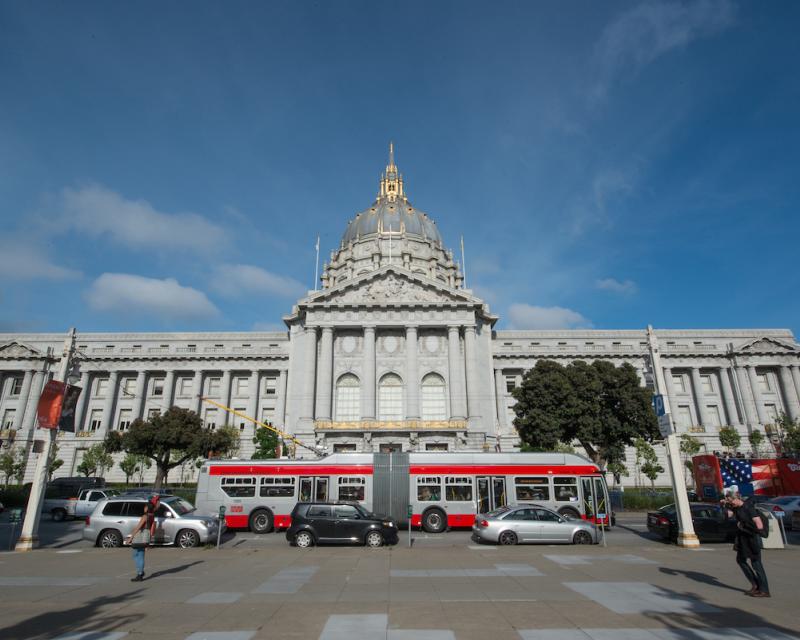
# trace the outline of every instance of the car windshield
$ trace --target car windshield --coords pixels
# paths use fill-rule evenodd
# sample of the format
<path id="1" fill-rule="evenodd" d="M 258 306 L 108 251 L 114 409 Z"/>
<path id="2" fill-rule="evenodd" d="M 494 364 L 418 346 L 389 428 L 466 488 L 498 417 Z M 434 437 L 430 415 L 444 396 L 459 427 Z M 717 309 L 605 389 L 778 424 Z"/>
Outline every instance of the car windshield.
<path id="1" fill-rule="evenodd" d="M 496 517 L 501 515 L 509 511 L 510 507 L 504 506 L 493 510 L 487 513 L 486 515 L 490 517 Z"/>
<path id="2" fill-rule="evenodd" d="M 160 501 L 170 506 L 175 512 L 179 516 L 185 515 L 194 511 L 196 509 L 189 502 L 179 497 L 175 497 Z"/>
<path id="3" fill-rule="evenodd" d="M 773 499 L 769 501 L 779 505 L 786 505 L 791 503 L 798 497 L 794 496 L 786 496 L 782 497 L 778 497 Z"/>

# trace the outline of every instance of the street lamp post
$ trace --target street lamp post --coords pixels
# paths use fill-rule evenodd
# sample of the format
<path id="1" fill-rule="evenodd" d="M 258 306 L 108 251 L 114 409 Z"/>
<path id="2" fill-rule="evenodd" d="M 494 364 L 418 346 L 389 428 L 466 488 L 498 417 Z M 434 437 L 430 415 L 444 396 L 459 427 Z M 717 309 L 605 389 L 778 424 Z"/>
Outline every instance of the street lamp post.
<path id="1" fill-rule="evenodd" d="M 647 332 L 651 366 L 653 367 L 654 381 L 657 393 L 663 395 L 664 409 L 664 422 L 666 427 L 665 440 L 667 451 L 667 460 L 675 499 L 678 530 L 677 546 L 688 548 L 699 548 L 699 540 L 695 533 L 688 500 L 687 489 L 680 458 L 678 439 L 674 429 L 663 371 L 661 367 L 659 345 L 652 326 L 648 325 Z"/>

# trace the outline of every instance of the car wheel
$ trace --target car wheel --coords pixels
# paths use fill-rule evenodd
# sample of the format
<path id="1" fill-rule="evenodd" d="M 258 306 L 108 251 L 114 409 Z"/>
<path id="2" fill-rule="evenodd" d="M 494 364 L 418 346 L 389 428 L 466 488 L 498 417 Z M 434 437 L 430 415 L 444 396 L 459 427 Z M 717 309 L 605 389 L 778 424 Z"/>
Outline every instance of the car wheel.
<path id="1" fill-rule="evenodd" d="M 575 509 L 571 508 L 564 508 L 559 510 L 559 514 L 566 518 L 571 519 L 577 519 L 577 520 L 581 519 L 579 512 Z"/>
<path id="2" fill-rule="evenodd" d="M 190 548 L 199 546 L 200 542 L 199 535 L 195 531 L 188 529 L 184 529 L 179 532 L 176 538 L 176 544 L 181 548 Z"/>
<path id="3" fill-rule="evenodd" d="M 303 548 L 307 548 L 313 546 L 314 542 L 314 537 L 310 532 L 302 531 L 295 535 L 295 543 L 297 547 Z"/>
<path id="4" fill-rule="evenodd" d="M 122 536 L 120 532 L 112 529 L 103 531 L 98 538 L 97 545 L 103 548 L 117 548 L 122 546 L 123 540 Z"/>
<path id="5" fill-rule="evenodd" d="M 371 531 L 367 534 L 365 542 L 368 547 L 377 548 L 382 546 L 384 542 L 383 536 L 380 532 L 376 531 Z"/>
<path id="6" fill-rule="evenodd" d="M 511 531 L 503 531 L 500 535 L 498 539 L 499 544 L 504 545 L 516 545 L 518 541 L 517 537 L 515 533 Z"/>
<path id="7" fill-rule="evenodd" d="M 589 532 L 582 530 L 575 532 L 573 539 L 573 543 L 579 545 L 592 544 L 593 542 L 592 536 Z"/>
<path id="8" fill-rule="evenodd" d="M 431 533 L 439 533 L 445 530 L 447 523 L 446 517 L 443 511 L 439 509 L 431 509 L 424 514 L 422 524 L 424 531 Z"/>
<path id="9" fill-rule="evenodd" d="M 252 532 L 258 534 L 262 534 L 270 532 L 273 526 L 273 520 L 272 515 L 268 510 L 260 509 L 252 513 L 249 520 L 249 527 Z"/>
<path id="10" fill-rule="evenodd" d="M 66 510 L 59 508 L 51 510 L 52 520 L 58 522 L 64 521 L 66 518 Z"/>

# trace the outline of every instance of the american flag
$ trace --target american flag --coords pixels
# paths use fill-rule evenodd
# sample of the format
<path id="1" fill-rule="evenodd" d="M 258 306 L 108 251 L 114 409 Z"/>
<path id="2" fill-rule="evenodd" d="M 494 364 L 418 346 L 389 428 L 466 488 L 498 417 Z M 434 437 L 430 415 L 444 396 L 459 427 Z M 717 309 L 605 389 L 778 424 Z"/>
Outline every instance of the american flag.
<path id="1" fill-rule="evenodd" d="M 730 458 L 728 459 L 720 459 L 720 471 L 724 487 L 737 486 L 741 495 L 746 496 L 766 493 L 773 483 L 770 469 L 768 464 L 753 464 L 750 460 Z"/>

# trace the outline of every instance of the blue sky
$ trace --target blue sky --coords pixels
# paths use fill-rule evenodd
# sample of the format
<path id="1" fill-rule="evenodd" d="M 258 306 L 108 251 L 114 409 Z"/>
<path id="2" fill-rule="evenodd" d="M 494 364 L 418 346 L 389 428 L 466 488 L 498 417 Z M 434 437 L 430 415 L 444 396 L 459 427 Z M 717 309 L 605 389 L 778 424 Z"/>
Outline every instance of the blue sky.
<path id="1" fill-rule="evenodd" d="M 53 3 L 1 1 L 0 13 L 0 331 L 146 331 L 278 329 L 296 299 L 313 286 L 315 237 L 320 233 L 323 259 L 337 246 L 349 218 L 374 200 L 390 139 L 412 203 L 433 217 L 455 254 L 464 235 L 468 283 L 501 318 L 498 328 L 717 328 L 760 327 L 800 329 L 798 129 L 800 4 L 789 2 L 520 2 Z"/>

